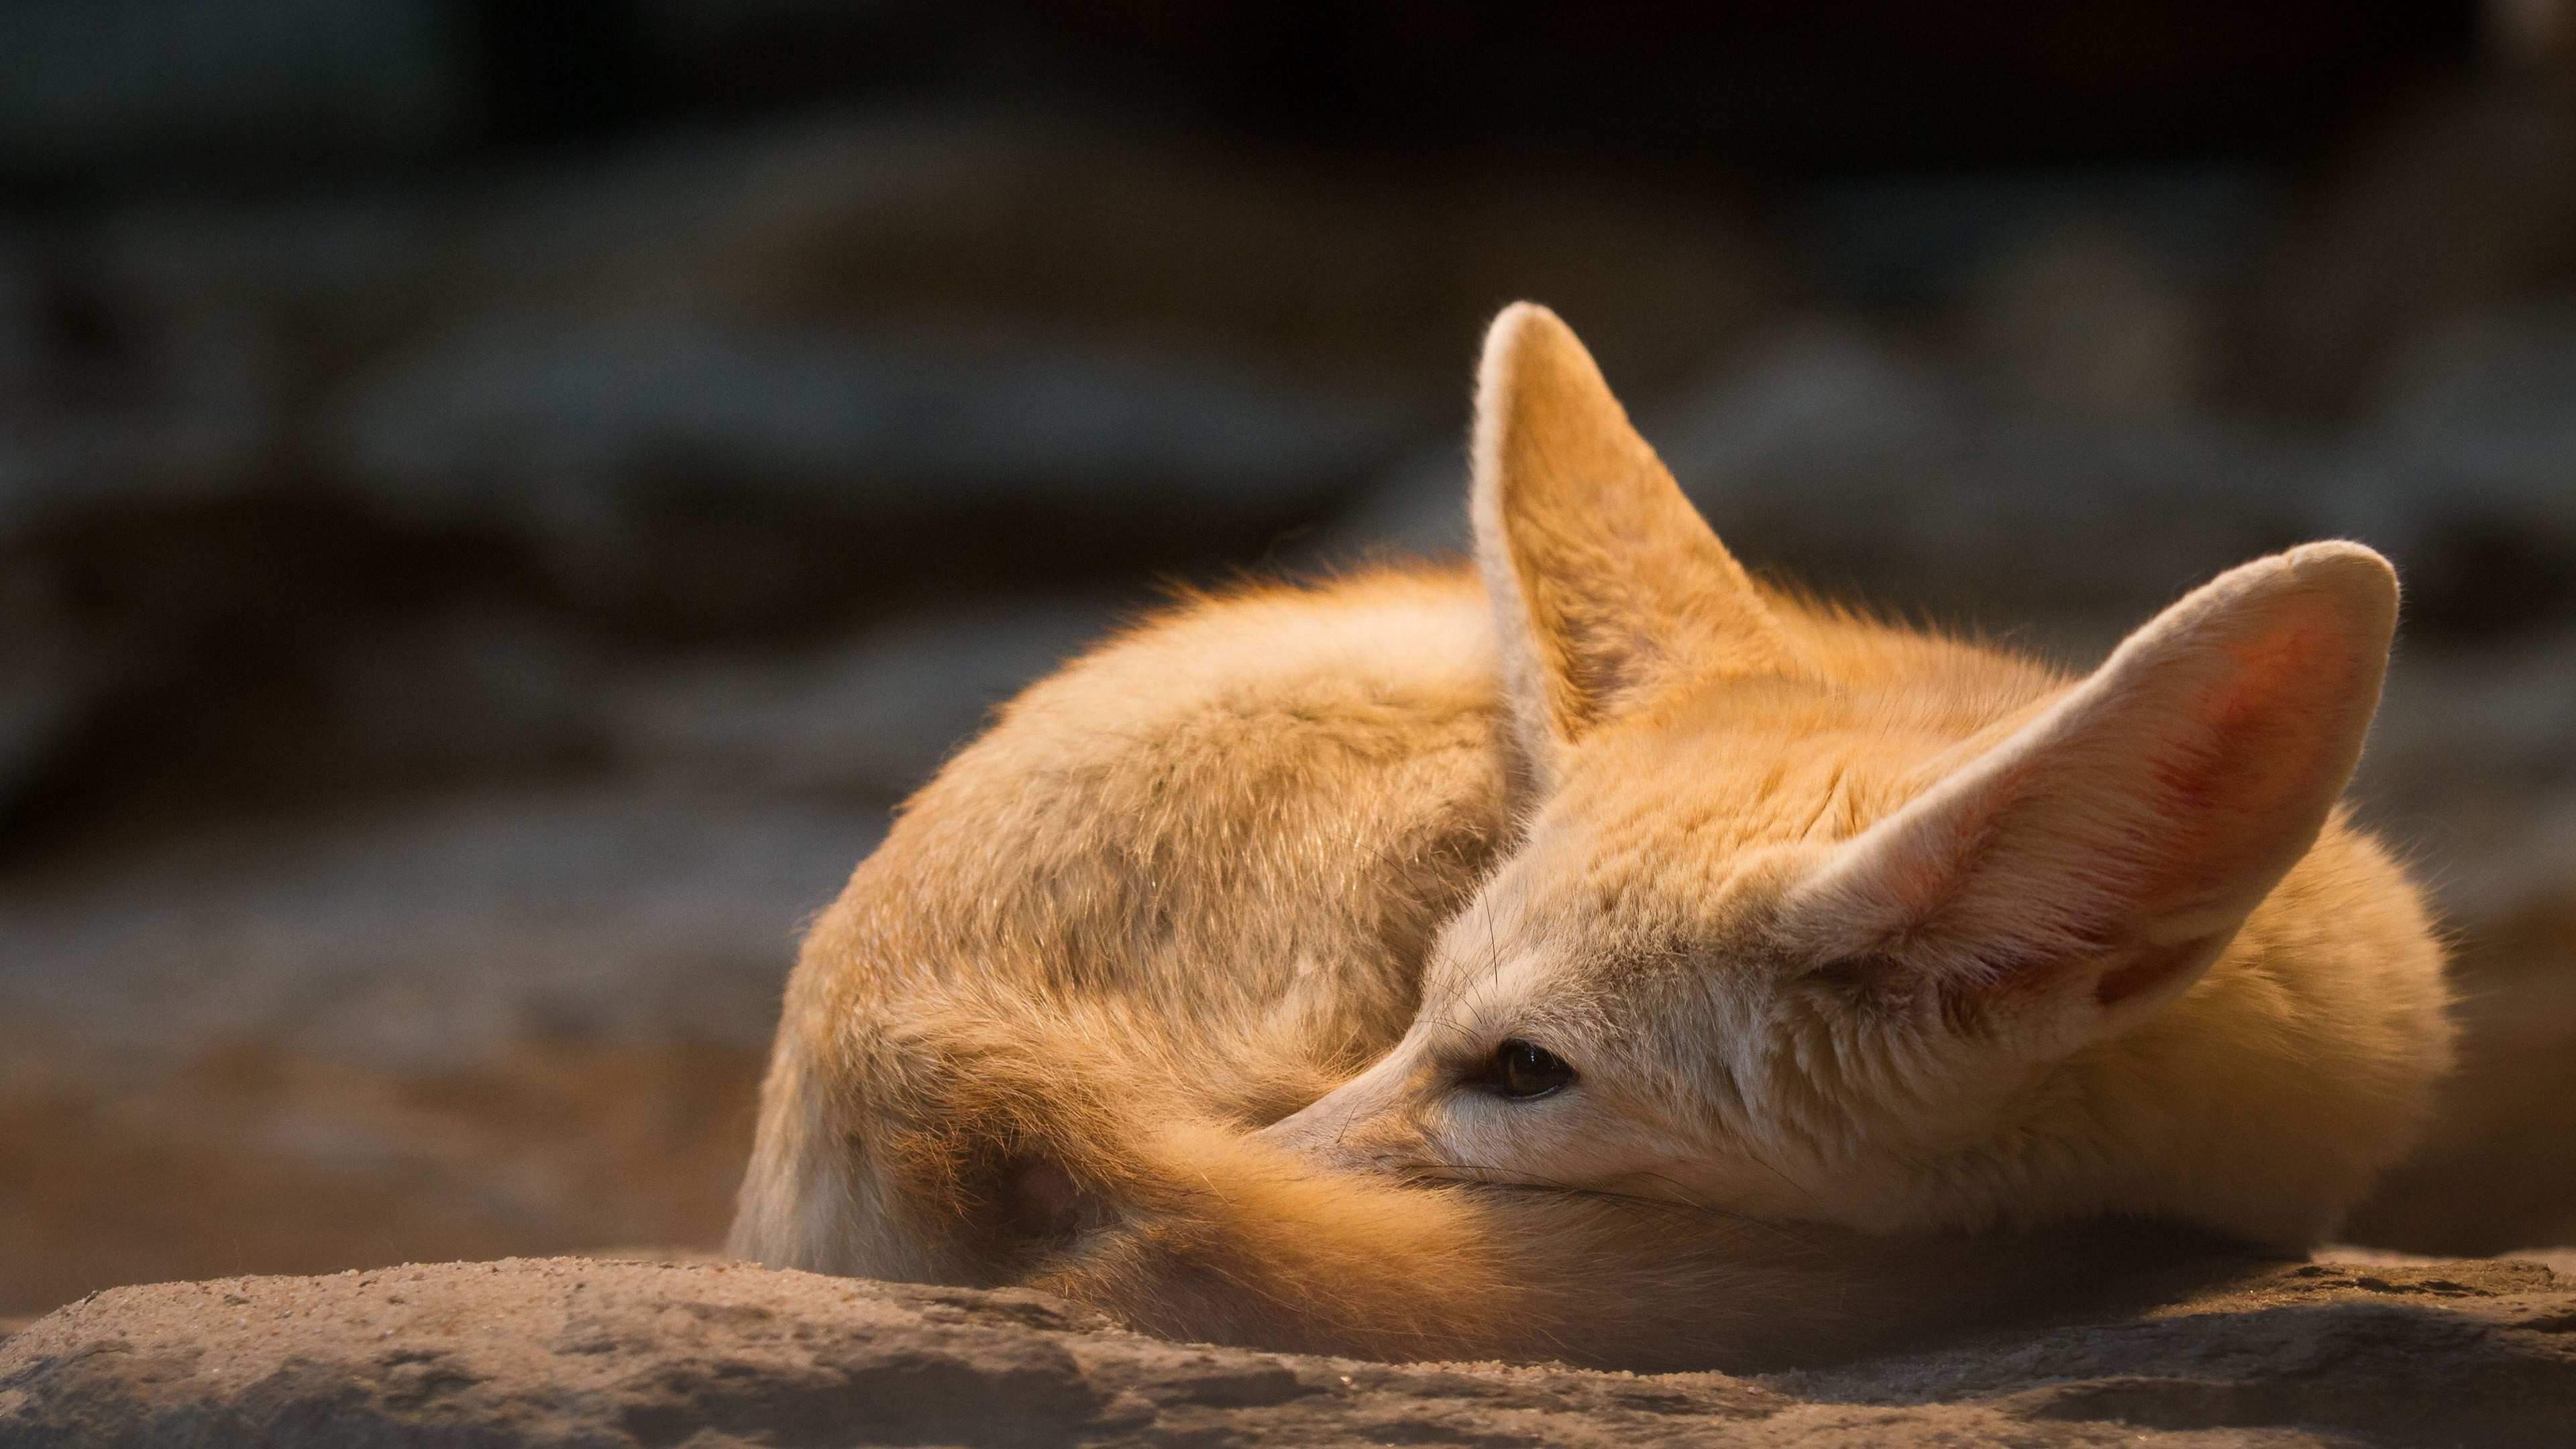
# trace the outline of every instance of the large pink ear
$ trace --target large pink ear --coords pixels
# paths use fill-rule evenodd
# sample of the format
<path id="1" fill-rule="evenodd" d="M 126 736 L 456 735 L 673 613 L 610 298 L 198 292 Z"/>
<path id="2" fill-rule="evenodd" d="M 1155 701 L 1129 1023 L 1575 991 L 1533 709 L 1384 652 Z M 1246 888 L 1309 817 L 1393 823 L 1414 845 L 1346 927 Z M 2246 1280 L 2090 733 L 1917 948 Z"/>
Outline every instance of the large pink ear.
<path id="1" fill-rule="evenodd" d="M 2185 598 L 2127 639 L 2098 671 L 2025 725 L 1853 839 L 1784 901 L 1783 925 L 1798 953 L 1851 972 L 1935 983 L 1946 1000 L 2048 1054 L 2062 1053 L 2144 1018 L 2198 979 L 2260 902 L 2312 845 L 2352 770 L 2377 703 L 2398 602 L 2395 575 L 2382 557 L 2355 543 L 2312 544 L 2232 570 Z"/>
<path id="2" fill-rule="evenodd" d="M 1500 624 L 1516 740 L 1527 772 L 1545 789 L 1558 752 L 1619 707 L 1685 670 L 1703 673 L 1776 669 L 1785 654 L 1779 627 L 1755 588 L 1632 425 L 1587 352 L 1563 322 L 1545 308 L 1521 302 L 1503 311 L 1489 330 L 1479 377 L 1472 506 L 1478 557 Z"/>

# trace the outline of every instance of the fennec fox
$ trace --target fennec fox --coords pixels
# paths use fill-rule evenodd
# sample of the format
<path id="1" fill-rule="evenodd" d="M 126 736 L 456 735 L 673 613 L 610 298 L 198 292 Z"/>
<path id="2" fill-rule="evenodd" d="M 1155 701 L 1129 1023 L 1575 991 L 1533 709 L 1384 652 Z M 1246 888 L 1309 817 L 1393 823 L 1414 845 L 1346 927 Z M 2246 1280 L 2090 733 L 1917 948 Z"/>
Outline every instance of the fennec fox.
<path id="1" fill-rule="evenodd" d="M 1634 1366 L 1751 1366 L 1879 1343 L 2099 1272 L 2138 1221 L 2295 1250 L 2315 1243 L 2410 1141 L 2450 1049 L 2439 957 L 2415 888 L 2335 807 L 2375 706 L 2398 599 L 2390 568 L 2360 545 L 2319 543 L 2237 568 L 2165 610 L 2080 681 L 2024 658 L 1818 604 L 1750 580 L 1697 516 L 1554 315 L 1523 304 L 1493 325 L 1481 371 L 1472 499 L 1481 577 L 1426 569 L 1198 600 L 1109 643 L 1026 692 L 916 796 L 809 937 L 791 983 L 732 1246 L 742 1256 L 819 1271 L 967 1284 L 1036 1283 L 1169 1335 L 1389 1357 L 1557 1357 Z"/>

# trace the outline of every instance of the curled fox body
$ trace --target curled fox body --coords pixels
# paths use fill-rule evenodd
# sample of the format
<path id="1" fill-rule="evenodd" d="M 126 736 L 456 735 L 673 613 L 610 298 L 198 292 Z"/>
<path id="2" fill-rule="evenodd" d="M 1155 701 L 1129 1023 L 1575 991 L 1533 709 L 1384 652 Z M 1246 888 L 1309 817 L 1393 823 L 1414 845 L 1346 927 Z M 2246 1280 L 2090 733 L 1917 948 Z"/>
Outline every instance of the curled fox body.
<path id="1" fill-rule="evenodd" d="M 2450 1049 L 2439 953 L 2415 887 L 2336 806 L 2375 707 L 2397 603 L 2388 565 L 2357 544 L 2314 544 L 2228 572 L 2151 620 L 2088 676 L 1815 603 L 1751 580 L 1682 497 L 1568 330 L 1540 308 L 1516 306 L 1487 338 L 1474 451 L 1477 571 L 1390 572 L 1192 602 L 1031 687 L 916 797 L 809 936 L 790 986 L 732 1246 L 743 1257 L 826 1272 L 971 1284 L 1036 1283 L 1169 1335 L 1386 1357 L 1565 1358 L 1638 1367 L 1757 1365 L 1848 1350 L 1993 1312 L 2188 1234 L 2294 1251 L 2316 1243 L 2411 1142 Z"/>

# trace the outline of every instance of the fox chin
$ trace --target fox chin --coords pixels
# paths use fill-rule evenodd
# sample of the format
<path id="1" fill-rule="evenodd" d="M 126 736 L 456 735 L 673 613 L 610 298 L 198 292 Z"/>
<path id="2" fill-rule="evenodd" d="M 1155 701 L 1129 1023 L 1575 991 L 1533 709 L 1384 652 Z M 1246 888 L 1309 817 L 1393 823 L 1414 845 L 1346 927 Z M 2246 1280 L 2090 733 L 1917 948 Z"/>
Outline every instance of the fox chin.
<path id="1" fill-rule="evenodd" d="M 2180 598 L 2083 676 L 1754 580 L 1698 516 L 1559 319 L 1520 303 L 1486 337 L 1473 446 L 1474 568 L 1393 569 L 1186 600 L 1033 685 L 919 792 L 807 938 L 789 987 L 731 1250 L 774 1266 L 965 1285 L 1036 1284 L 1166 1336 L 1384 1358 L 1557 1359 L 1638 1368 L 1765 1367 L 1975 1326 L 2215 1243 L 2298 1253 L 2318 1243 L 2415 1139 L 2452 1048 L 2440 949 L 2417 886 L 2338 805 L 2377 703 L 2399 601 L 2390 565 L 2360 544 L 2323 541 L 2242 565 Z"/>

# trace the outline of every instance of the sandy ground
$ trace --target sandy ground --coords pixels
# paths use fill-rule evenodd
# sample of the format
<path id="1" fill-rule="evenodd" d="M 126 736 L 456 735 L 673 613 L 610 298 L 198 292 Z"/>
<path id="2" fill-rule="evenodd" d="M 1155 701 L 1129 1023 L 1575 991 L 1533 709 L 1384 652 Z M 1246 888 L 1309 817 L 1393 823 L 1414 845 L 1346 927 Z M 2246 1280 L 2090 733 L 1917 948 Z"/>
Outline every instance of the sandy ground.
<path id="1" fill-rule="evenodd" d="M 0 1053 L 0 1312 L 32 1311 L 106 1284 L 243 1271 L 312 1271 L 405 1258 L 476 1257 L 627 1242 L 708 1244 L 720 1236 L 749 1136 L 751 1102 L 798 923 L 830 897 L 883 827 L 877 809 L 790 806 L 661 789 L 594 787 L 473 798 L 188 841 L 101 875 L 14 883 L 0 901 L 0 985 L 8 1047 Z"/>
<path id="2" fill-rule="evenodd" d="M 2134 1446 L 2560 1445 L 2576 1399 L 2570 1284 L 2536 1263 L 2219 1264 L 2140 1295 L 1943 1346 L 1789 1373 L 1625 1375 L 1549 1365 L 1386 1364 L 1157 1341 L 1038 1294 L 891 1285 L 753 1268 L 560 1258 L 402 1267 L 313 1278 L 243 1278 L 113 1291 L 68 1307 L 0 1345 L 0 1442 L 663 1443 L 721 1446 L 798 1442 L 1010 1445 L 1082 1441 L 1146 1445 L 1459 1443 L 1545 1447 L 1669 1443 L 1723 1446 L 1925 1445 Z"/>

